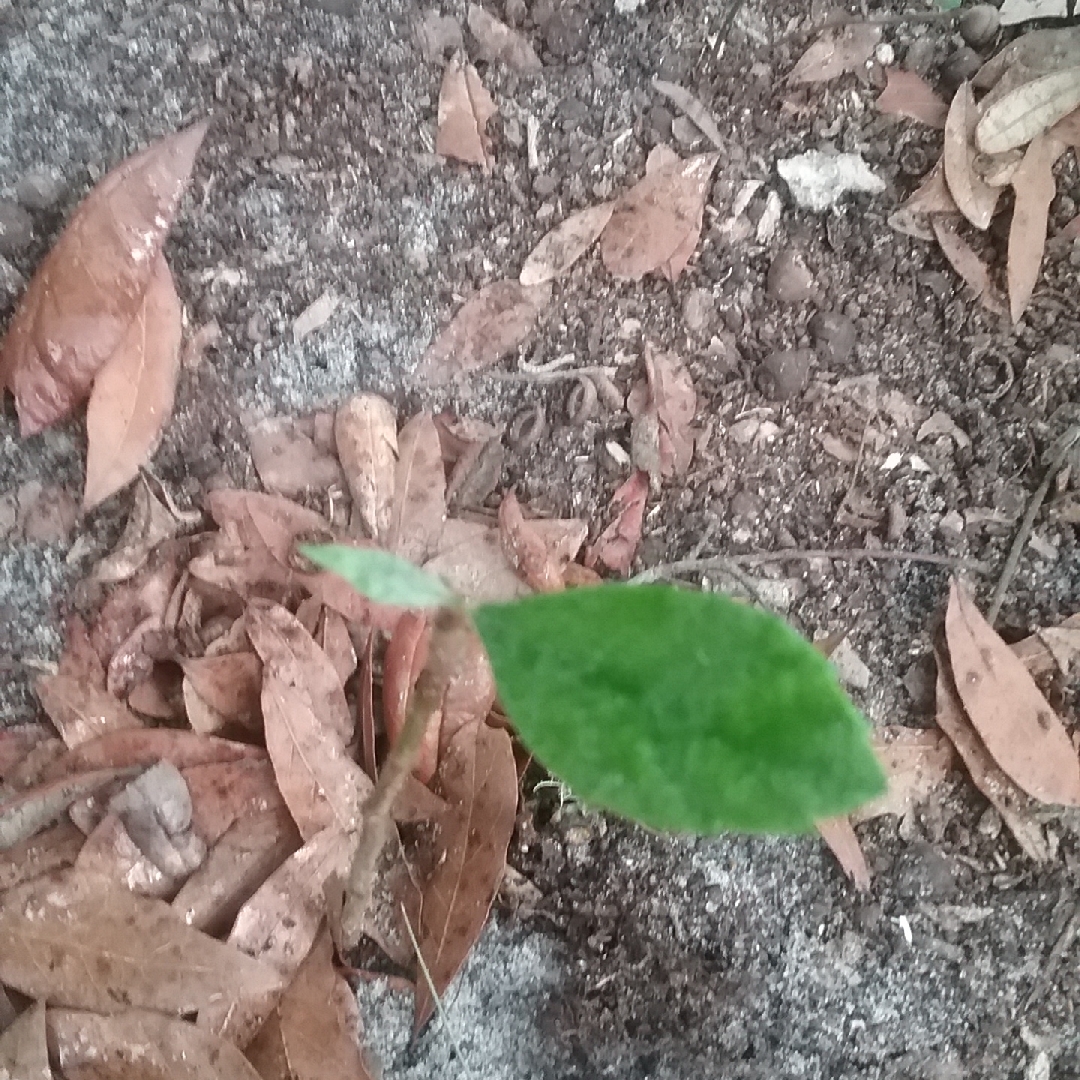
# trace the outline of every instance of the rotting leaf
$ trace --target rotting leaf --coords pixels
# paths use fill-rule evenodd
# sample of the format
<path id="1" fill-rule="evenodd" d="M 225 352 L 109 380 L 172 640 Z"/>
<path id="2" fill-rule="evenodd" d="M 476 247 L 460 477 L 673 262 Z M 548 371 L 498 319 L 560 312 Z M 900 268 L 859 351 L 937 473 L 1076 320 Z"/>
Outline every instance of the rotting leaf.
<path id="1" fill-rule="evenodd" d="M 615 206 L 615 201 L 608 201 L 581 210 L 571 215 L 545 235 L 525 260 L 519 279 L 522 286 L 534 286 L 563 277 L 596 240 L 608 224 Z"/>
<path id="2" fill-rule="evenodd" d="M 380 543 L 386 543 L 390 527 L 398 450 L 396 409 L 384 398 L 374 394 L 359 394 L 341 404 L 336 412 L 334 432 L 337 450 L 353 500 L 353 520 L 359 522 L 363 535 Z"/>
<path id="3" fill-rule="evenodd" d="M 438 105 L 438 120 L 435 151 L 441 156 L 481 166 L 485 173 L 490 173 L 494 163 L 490 138 L 486 132 L 487 122 L 499 112 L 492 98 L 482 83 L 474 66 L 459 52 L 448 63 L 444 73 Z"/>
<path id="4" fill-rule="evenodd" d="M 633 562 L 640 540 L 644 517 L 644 511 L 649 492 L 649 476 L 644 470 L 637 470 L 614 492 L 609 508 L 611 521 L 594 544 L 587 549 L 584 565 L 593 569 L 598 563 L 615 573 L 627 574 Z"/>
<path id="5" fill-rule="evenodd" d="M 444 750 L 438 773 L 439 789 L 450 805 L 437 840 L 443 853 L 431 878 L 424 883 L 418 947 L 436 991 L 441 997 L 461 967 L 484 926 L 506 862 L 506 852 L 514 827 L 518 796 L 517 773 L 509 734 L 480 724 L 463 728 Z M 435 1001 L 425 978 L 417 983 L 415 1029 L 423 1028 L 435 1009 Z"/>
<path id="6" fill-rule="evenodd" d="M 11 322 L 0 351 L 0 381 L 14 393 L 22 436 L 32 435 L 67 415 L 87 396 L 96 375 L 117 348 L 136 315 L 157 266 L 158 255 L 174 217 L 209 122 L 203 122 L 159 140 L 106 175 L 78 207 L 62 235 L 37 270 Z"/>
<path id="7" fill-rule="evenodd" d="M 136 487 L 133 506 L 121 537 L 113 551 L 96 565 L 92 574 L 92 579 L 103 584 L 112 584 L 129 579 L 140 569 L 153 549 L 161 542 L 179 536 L 183 523 L 154 495 L 145 477 Z"/>
<path id="8" fill-rule="evenodd" d="M 165 424 L 171 415 L 179 369 L 182 311 L 171 274 L 163 256 L 158 255 L 154 272 L 147 285 L 140 306 L 115 349 L 97 373 L 89 399 L 86 418 L 88 446 L 83 507 L 89 511 L 133 480 L 156 448 Z"/>
<path id="9" fill-rule="evenodd" d="M 500 505 L 498 520 L 503 550 L 509 562 L 535 592 L 560 591 L 564 586 L 561 568 L 553 550 L 532 522 L 525 519 L 515 493 L 512 489 L 504 497 Z"/>
<path id="10" fill-rule="evenodd" d="M 195 765 L 182 770 L 192 800 L 192 828 L 209 845 L 215 844 L 234 822 L 248 816 L 282 808 L 285 804 L 277 784 L 272 763 L 264 757 L 260 759 L 246 759 Z"/>
<path id="11" fill-rule="evenodd" d="M 19 843 L 5 851 L 0 852 L 0 892 L 48 873 L 68 867 L 76 861 L 85 840 L 84 834 L 70 822 L 61 823 Z"/>
<path id="12" fill-rule="evenodd" d="M 0 981 L 32 997 L 46 998 L 51 1004 L 108 1013 L 131 1007 L 178 1014 L 198 1010 L 214 1000 L 232 1000 L 243 994 L 270 992 L 281 985 L 276 970 L 183 924 L 167 904 L 133 895 L 125 887 L 66 871 L 10 890 L 0 911 Z"/>
<path id="13" fill-rule="evenodd" d="M 264 487 L 270 492 L 287 497 L 300 496 L 307 492 L 323 492 L 341 486 L 342 470 L 331 446 L 320 442 L 312 417 L 274 416 L 245 425 L 253 462 Z"/>
<path id="14" fill-rule="evenodd" d="M 632 427 L 632 443 L 635 447 L 648 441 L 649 449 L 635 463 L 649 472 L 654 484 L 659 485 L 661 477 L 681 476 L 689 469 L 694 447 L 694 435 L 691 427 L 697 408 L 696 392 L 689 371 L 675 353 L 657 351 L 646 341 L 645 348 L 646 384 L 640 384 L 632 390 L 626 405 L 634 420 Z M 635 439 L 634 424 L 640 429 Z"/>
<path id="15" fill-rule="evenodd" d="M 979 69 L 972 81 L 977 89 L 990 89 L 995 87 L 1004 74 L 1012 70 L 1040 75 L 1080 64 L 1080 26 L 1067 26 L 1031 31 L 1018 37 L 998 52 Z"/>
<path id="16" fill-rule="evenodd" d="M 952 581 L 944 628 L 956 687 L 969 718 L 992 757 L 1020 788 L 1039 801 L 1069 805 L 1080 805 L 1080 762 L 1062 723 L 1038 689 L 1024 665 L 994 631 L 956 580 Z"/>
<path id="17" fill-rule="evenodd" d="M 180 660 L 185 678 L 204 701 L 229 722 L 254 730 L 260 726 L 260 698 L 262 683 L 262 663 L 257 655 L 251 652 L 234 652 Z"/>
<path id="18" fill-rule="evenodd" d="M 459 596 L 474 603 L 513 599 L 528 594 L 529 590 L 510 565 L 503 552 L 498 528 L 478 522 L 450 518 L 445 524 L 438 552 L 423 566 L 426 571 L 439 577 Z"/>
<path id="19" fill-rule="evenodd" d="M 935 216 L 931 220 L 934 235 L 943 253 L 951 265 L 990 312 L 1002 315 L 1005 310 L 1003 302 L 996 288 L 991 281 L 987 266 L 961 236 L 956 231 L 953 223 L 946 219 Z"/>
<path id="20" fill-rule="evenodd" d="M 470 30 L 480 46 L 479 58 L 487 62 L 498 60 L 519 75 L 531 76 L 539 74 L 542 69 L 541 60 L 529 42 L 517 31 L 512 29 L 494 17 L 478 4 L 470 3 L 467 12 L 467 21 Z"/>
<path id="21" fill-rule="evenodd" d="M 46 1003 L 42 1000 L 36 1002 L 15 1019 L 7 1029 L 0 1032 L 0 1076 L 12 1080 L 52 1080 L 46 1031 Z"/>
<path id="22" fill-rule="evenodd" d="M 987 229 L 994 214 L 1000 191 L 985 182 L 974 169 L 976 150 L 974 139 L 977 111 L 970 82 L 963 82 L 957 91 L 950 106 L 945 125 L 943 158 L 945 174 L 949 189 L 961 213 L 979 230 Z"/>
<path id="23" fill-rule="evenodd" d="M 817 830 L 837 859 L 844 871 L 859 891 L 865 891 L 869 889 L 871 882 L 870 872 L 856 834 L 848 816 L 840 816 L 821 820 L 816 823 Z"/>
<path id="24" fill-rule="evenodd" d="M 260 1080 L 259 1075 L 238 1048 L 187 1021 L 140 1009 L 107 1016 L 72 1009 L 50 1008 L 47 1015 L 48 1047 L 53 1057 L 67 1076 L 91 1075 L 102 1080 L 210 1080 Z M 88 1074 L 79 1071 L 84 1068 L 93 1070 Z"/>
<path id="25" fill-rule="evenodd" d="M 804 53 L 788 77 L 791 83 L 812 83 L 828 81 L 847 73 L 861 71 L 871 57 L 881 37 L 881 27 L 866 23 L 855 23 L 841 29 L 831 28 L 824 31 L 821 35 Z"/>
<path id="26" fill-rule="evenodd" d="M 445 495 L 446 483 L 438 431 L 430 414 L 422 411 L 403 426 L 398 439 L 399 454 L 395 474 L 395 486 L 387 542 L 388 550 L 418 565 L 437 550 L 446 515 Z"/>
<path id="27" fill-rule="evenodd" d="M 875 102 L 876 108 L 883 114 L 907 117 L 938 129 L 944 128 L 949 109 L 947 105 L 922 77 L 915 72 L 900 68 L 891 67 L 886 69 L 887 85 Z"/>
<path id="28" fill-rule="evenodd" d="M 1063 118 L 1080 106 L 1080 64 L 1037 77 L 1014 88 L 983 108 L 974 133 L 975 143 L 980 151 L 987 154 L 997 154 L 1023 145 L 1047 131 Z"/>
<path id="29" fill-rule="evenodd" d="M 143 724 L 127 707 L 124 703 L 105 690 L 85 685 L 68 676 L 58 674 L 41 676 L 34 687 L 42 706 L 67 746 L 73 748 L 110 731 L 141 728 Z"/>
<path id="30" fill-rule="evenodd" d="M 417 378 L 437 385 L 447 382 L 456 376 L 490 367 L 523 343 L 535 329 L 539 315 L 552 299 L 550 283 L 526 286 L 517 281 L 503 280 L 487 285 L 465 303 L 445 329 L 439 334 L 426 351 L 417 371 Z"/>

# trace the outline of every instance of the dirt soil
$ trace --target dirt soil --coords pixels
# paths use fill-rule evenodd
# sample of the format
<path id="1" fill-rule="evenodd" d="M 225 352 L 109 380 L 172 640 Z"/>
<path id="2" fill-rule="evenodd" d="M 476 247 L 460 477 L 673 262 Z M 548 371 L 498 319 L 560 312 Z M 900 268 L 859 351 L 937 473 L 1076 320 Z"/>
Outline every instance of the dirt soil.
<path id="1" fill-rule="evenodd" d="M 690 475 L 650 504 L 639 567 L 694 555 L 883 546 L 985 562 L 990 574 L 969 578 L 987 596 L 1053 439 L 1080 414 L 1076 273 L 1080 247 L 1053 242 L 1031 308 L 1015 330 L 982 310 L 931 246 L 892 231 L 885 219 L 938 155 L 939 134 L 874 114 L 871 89 L 853 77 L 793 95 L 781 81 L 825 13 L 795 2 L 748 0 L 720 51 L 725 10 L 710 0 L 649 0 L 624 13 L 609 0 L 509 0 L 493 13 L 518 22 L 546 61 L 541 77 L 522 80 L 498 65 L 479 67 L 497 102 L 494 175 L 441 162 L 431 151 L 442 64 L 424 60 L 414 29 L 423 12 L 401 0 L 0 0 L 0 207 L 24 206 L 33 234 L 5 233 L 3 257 L 26 278 L 95 178 L 148 140 L 208 114 L 215 118 L 167 252 L 193 328 L 216 319 L 221 341 L 181 383 L 177 411 L 152 467 L 181 505 L 197 505 L 211 485 L 258 485 L 243 434 L 245 420 L 324 406 L 362 388 L 388 394 L 406 414 L 427 405 L 507 423 L 523 409 L 542 409 L 547 431 L 531 445 L 509 442 L 502 481 L 536 509 L 598 521 L 624 471 L 605 444 L 628 446 L 629 417 L 609 413 L 578 427 L 567 422 L 565 386 L 477 377 L 467 387 L 436 394 L 410 377 L 423 348 L 473 288 L 518 272 L 523 258 L 551 224 L 637 179 L 655 142 L 696 149 L 673 107 L 650 88 L 653 75 L 684 85 L 711 109 L 725 140 L 698 253 L 679 282 L 614 283 L 592 254 L 563 282 L 527 357 L 618 364 L 624 386 L 639 370 L 644 339 L 682 354 L 696 379 L 704 434 Z M 1076 910 L 1080 825 L 1058 815 L 1048 825 L 1058 858 L 1037 871 L 963 775 L 945 794 L 902 822 L 887 816 L 858 830 L 875 879 L 870 894 L 858 895 L 818 840 L 665 839 L 585 811 L 545 788 L 525 804 L 510 861 L 540 892 L 521 908 L 505 900 L 446 1003 L 444 1021 L 410 1046 L 407 997 L 379 982 L 361 991 L 365 1028 L 389 1078 L 847 1078 L 1080 1077 L 1078 944 L 1052 951 Z M 59 650 L 58 628 L 76 582 L 117 540 L 131 494 L 76 522 L 59 494 L 29 530 L 10 523 L 37 483 L 78 497 L 85 451 L 81 421 L 21 442 L 10 398 L 0 412 L 0 580 L 0 716 L 11 722 L 37 715 L 30 680 Z M 870 675 L 856 699 L 875 723 L 931 724 L 931 638 L 946 592 L 949 569 L 920 563 L 794 557 L 751 569 L 805 634 L 846 634 Z M 1017 634 L 1076 611 L 1080 561 L 1065 490 L 1052 493 L 1004 608 L 1005 629 Z M 883 195 L 853 197 L 821 215 L 798 209 L 775 170 L 778 158 L 823 147 L 859 152 L 888 185 Z M 961 42 L 943 23 L 886 29 L 884 44 L 938 72 Z M 777 349 L 808 349 L 809 379 L 779 402 L 761 364 Z M 775 192 L 781 213 L 772 237 L 724 229 L 745 181 L 762 182 L 746 212 L 755 227 Z M 793 302 L 781 302 L 767 274 L 776 255 L 794 250 L 814 279 Z M 326 326 L 296 341 L 293 320 L 328 289 L 343 301 Z M 1051 212 L 1051 234 L 1076 212 L 1080 183 L 1069 156 Z M 962 434 L 917 433 L 940 410 Z M 539 170 L 528 167 L 528 118 L 538 122 Z M 11 314 L 15 287 L 2 287 L 0 317 Z M 464 25 L 463 3 L 441 9 Z"/>

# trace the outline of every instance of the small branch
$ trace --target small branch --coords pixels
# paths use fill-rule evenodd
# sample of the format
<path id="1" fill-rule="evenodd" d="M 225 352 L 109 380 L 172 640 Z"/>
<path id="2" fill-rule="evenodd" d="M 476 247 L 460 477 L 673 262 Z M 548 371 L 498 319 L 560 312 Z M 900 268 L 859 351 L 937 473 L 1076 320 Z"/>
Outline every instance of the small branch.
<path id="1" fill-rule="evenodd" d="M 577 380 L 583 377 L 600 377 L 613 378 L 616 373 L 615 367 L 599 366 L 588 366 L 575 368 L 526 370 L 503 372 L 499 371 L 486 373 L 488 377 L 499 381 L 544 383 L 570 380 Z"/>
<path id="2" fill-rule="evenodd" d="M 1023 1011 L 1027 1011 L 1038 1001 L 1051 981 L 1064 955 L 1068 950 L 1080 929 L 1080 909 L 1074 906 L 1073 912 L 1042 965 L 1023 1006 Z"/>

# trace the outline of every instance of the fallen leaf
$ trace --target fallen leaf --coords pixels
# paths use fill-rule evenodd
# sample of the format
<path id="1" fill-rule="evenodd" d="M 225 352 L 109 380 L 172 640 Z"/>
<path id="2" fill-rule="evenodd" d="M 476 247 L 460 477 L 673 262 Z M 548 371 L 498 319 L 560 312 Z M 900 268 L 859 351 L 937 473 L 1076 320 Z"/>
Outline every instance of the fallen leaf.
<path id="1" fill-rule="evenodd" d="M 248 633 L 265 666 L 261 700 L 267 748 L 281 793 L 306 841 L 333 824 L 343 832 L 358 828 L 363 803 L 372 788 L 371 780 L 359 765 L 349 757 L 344 745 L 351 736 L 351 718 L 341 686 L 331 663 L 292 615 L 277 605 L 249 607 Z"/>
<path id="2" fill-rule="evenodd" d="M 47 1017 L 49 1051 L 67 1077 L 91 1076 L 98 1080 L 137 1080 L 260 1080 L 258 1073 L 238 1048 L 188 1022 L 141 1009 L 134 1009 L 108 1016 L 70 1009 L 50 1008 Z M 90 1068 L 90 1073 L 79 1072 L 83 1068 Z"/>
<path id="3" fill-rule="evenodd" d="M 967 714 L 995 762 L 1027 793 L 1042 802 L 1080 805 L 1080 764 L 1064 727 L 1021 662 L 990 626 L 954 579 L 951 587 L 945 625 L 951 666 L 957 690 Z"/>
<path id="4" fill-rule="evenodd" d="M 994 214 L 1000 190 L 987 184 L 974 169 L 976 150 L 974 139 L 978 115 L 970 83 L 965 81 L 958 89 L 951 104 L 945 125 L 943 158 L 945 175 L 950 192 L 962 214 L 979 230 L 987 229 Z"/>
<path id="5" fill-rule="evenodd" d="M 391 746 L 395 744 L 405 723 L 409 699 L 416 681 L 427 661 L 431 630 L 427 617 L 421 612 L 405 612 L 401 617 L 387 645 L 383 661 L 383 680 L 382 693 L 384 725 Z M 416 753 L 412 774 L 426 785 L 435 774 L 438 754 L 440 725 L 433 716 Z"/>
<path id="6" fill-rule="evenodd" d="M 1036 631 L 1036 636 L 1053 658 L 1054 663 L 1064 675 L 1069 676 L 1072 672 L 1073 667 L 1080 655 L 1080 615 L 1074 615 L 1067 618 L 1058 626 L 1044 627 Z"/>
<path id="7" fill-rule="evenodd" d="M 821 820 L 816 823 L 817 830 L 836 857 L 842 868 L 858 890 L 865 891 L 869 889 L 871 882 L 870 872 L 856 834 L 848 817 L 842 816 Z"/>
<path id="8" fill-rule="evenodd" d="M 1014 323 L 1019 321 L 1034 290 L 1045 249 L 1049 208 L 1057 191 L 1052 168 L 1066 146 L 1050 136 L 1041 134 L 1034 137 L 1028 146 L 1020 165 L 1012 177 L 1015 201 L 1009 236 L 1007 269 L 1010 313 Z"/>
<path id="9" fill-rule="evenodd" d="M 600 238 L 601 254 L 605 266 L 616 278 L 636 281 L 652 271 L 659 271 L 673 281 L 677 278 L 698 241 L 710 181 L 719 153 L 711 152 L 684 161 L 673 155 L 661 155 L 661 163 L 647 169 L 645 177 L 617 200 L 610 219 Z"/>
<path id="10" fill-rule="evenodd" d="M 520 75 L 532 76 L 540 73 L 543 65 L 535 50 L 522 35 L 491 15 L 483 7 L 471 2 L 466 13 L 469 28 L 479 45 L 479 58 L 486 62 L 499 61 Z"/>
<path id="11" fill-rule="evenodd" d="M 474 628 L 461 624 L 443 641 L 442 656 L 445 678 L 439 734 L 440 760 L 445 755 L 450 744 L 457 739 L 460 732 L 483 725 L 495 705 L 496 691 L 494 676 L 484 645 Z"/>
<path id="12" fill-rule="evenodd" d="M 937 129 L 944 128 L 949 109 L 947 105 L 922 77 L 915 72 L 900 68 L 890 67 L 885 70 L 887 81 L 886 86 L 875 102 L 878 111 L 884 114 L 908 117 Z"/>
<path id="13" fill-rule="evenodd" d="M 246 431 L 254 465 L 263 485 L 269 492 L 288 497 L 299 496 L 309 492 L 324 492 L 335 487 L 340 488 L 343 479 L 341 466 L 329 448 L 317 445 L 310 417 L 269 417 L 246 426 Z"/>
<path id="14" fill-rule="evenodd" d="M 365 536 L 384 545 L 389 535 L 398 451 L 396 410 L 390 402 L 376 394 L 360 394 L 341 404 L 336 412 L 334 432 L 337 450 L 352 497 L 354 519 L 358 519 Z"/>
<path id="15" fill-rule="evenodd" d="M 637 469 L 614 493 L 609 508 L 612 519 L 595 543 L 586 550 L 585 565 L 593 569 L 598 563 L 615 573 L 628 574 L 640 542 L 645 506 L 649 492 L 649 478 L 646 472 Z"/>
<path id="16" fill-rule="evenodd" d="M 1065 19 L 1069 16 L 1067 0 L 1003 0 L 1000 10 L 1000 26 L 1009 26 L 1036 19 L 1055 18 Z"/>
<path id="17" fill-rule="evenodd" d="M 70 822 L 61 823 L 19 843 L 0 853 L 0 893 L 30 880 L 74 864 L 85 840 L 84 834 Z"/>
<path id="18" fill-rule="evenodd" d="M 112 584 L 129 579 L 143 566 L 152 550 L 163 540 L 172 539 L 179 535 L 184 525 L 153 493 L 145 476 L 136 487 L 134 502 L 122 535 L 114 550 L 96 565 L 91 576 L 93 580 L 106 584 Z"/>
<path id="19" fill-rule="evenodd" d="M 518 796 L 518 782 L 510 735 L 481 724 L 462 729 L 444 751 L 437 775 L 441 792 L 450 804 L 438 838 L 442 853 L 432 877 L 424 883 L 419 932 L 419 951 L 429 973 L 437 995 L 442 996 L 460 969 L 483 928 L 506 863 L 506 851 L 514 828 Z M 420 1030 L 434 1013 L 435 1001 L 426 978 L 417 983 L 414 1028 Z"/>
<path id="20" fill-rule="evenodd" d="M 232 652 L 198 658 L 182 659 L 180 663 L 186 680 L 204 701 L 228 721 L 255 731 L 261 726 L 259 705 L 262 683 L 262 662 L 256 654 L 251 652 Z"/>
<path id="21" fill-rule="evenodd" d="M 86 422 L 88 444 L 83 507 L 88 511 L 132 481 L 157 447 L 162 431 L 172 412 L 178 375 L 183 310 L 164 256 L 158 255 L 155 271 L 144 292 L 140 306 L 116 348 L 97 373 L 88 401 Z"/>
<path id="22" fill-rule="evenodd" d="M 163 872 L 134 843 L 123 824 L 115 814 L 106 813 L 88 834 L 74 865 L 77 873 L 88 877 L 96 876 L 120 885 L 141 896 L 167 899 L 176 893 L 183 878 L 173 878 Z"/>
<path id="23" fill-rule="evenodd" d="M 6 1031 L 16 1019 L 17 1013 L 6 990 L 0 985 L 0 1033 Z"/>
<path id="24" fill-rule="evenodd" d="M 285 804 L 277 784 L 272 763 L 264 758 L 196 765 L 182 770 L 192 801 L 192 828 L 211 847 L 235 822 L 249 816 L 282 809 Z"/>
<path id="25" fill-rule="evenodd" d="M 348 627 L 342 615 L 332 609 L 324 608 L 320 632 L 319 643 L 336 671 L 342 687 L 357 669 L 358 660 L 355 647 Z"/>
<path id="26" fill-rule="evenodd" d="M 828 81 L 850 72 L 862 71 L 872 56 L 881 36 L 881 27 L 864 23 L 855 23 L 840 29 L 827 29 L 804 53 L 788 77 L 791 83 L 811 83 Z"/>
<path id="27" fill-rule="evenodd" d="M 376 757 L 376 744 L 374 706 L 374 633 L 369 631 L 366 645 L 360 663 L 358 684 L 357 689 L 361 751 L 364 768 L 370 778 L 374 781 L 378 776 Z"/>
<path id="28" fill-rule="evenodd" d="M 546 234 L 524 261 L 519 280 L 522 286 L 535 286 L 563 277 L 596 240 L 610 221 L 615 205 L 615 201 L 607 201 L 576 212 Z"/>
<path id="29" fill-rule="evenodd" d="M 658 78 L 654 76 L 651 81 L 652 88 L 671 101 L 710 141 L 716 150 L 723 151 L 725 144 L 713 116 L 700 100 L 681 86 Z"/>
<path id="30" fill-rule="evenodd" d="M 979 69 L 972 81 L 975 87 L 981 89 L 994 89 L 1002 76 L 1018 68 L 1025 75 L 1040 75 L 1080 64 L 1080 27 L 1071 26 L 1031 31 L 1018 37 L 998 52 Z"/>
<path id="31" fill-rule="evenodd" d="M 931 221 L 933 232 L 943 253 L 955 271 L 959 274 L 989 311 L 998 314 L 1004 313 L 1004 306 L 996 288 L 990 280 L 988 267 L 960 235 L 955 230 L 953 224 L 946 219 L 934 217 Z"/>
<path id="32" fill-rule="evenodd" d="M 494 164 L 490 138 L 486 133 L 487 122 L 499 112 L 493 100 L 483 85 L 475 68 L 459 51 L 447 64 L 440 91 L 435 151 L 441 156 L 481 166 L 485 173 L 490 173 Z"/>
<path id="33" fill-rule="evenodd" d="M 504 497 L 500 505 L 498 521 L 503 550 L 509 562 L 535 592 L 559 591 L 564 587 L 561 568 L 554 552 L 531 521 L 526 521 L 515 493 L 512 489 Z"/>
<path id="34" fill-rule="evenodd" d="M 355 999 L 345 980 L 337 973 L 333 965 L 333 946 L 329 932 L 325 925 L 278 1006 L 281 1038 L 294 1080 L 369 1080 L 371 1075 L 357 1041 L 359 1034 Z"/>
<path id="35" fill-rule="evenodd" d="M 332 290 L 327 290 L 307 306 L 295 319 L 292 327 L 294 343 L 298 343 L 315 331 L 322 328 L 331 318 L 340 306 L 341 298 Z"/>
<path id="36" fill-rule="evenodd" d="M 1024 852 L 1036 863 L 1044 863 L 1050 860 L 1050 851 L 1042 829 L 1034 814 L 1035 804 L 1002 770 L 993 759 L 966 714 L 943 655 L 936 653 L 937 665 L 936 699 L 937 707 L 936 718 L 938 725 L 946 734 L 963 760 L 975 785 L 996 809 Z"/>
<path id="37" fill-rule="evenodd" d="M 974 133 L 975 143 L 981 153 L 997 154 L 1025 144 L 1047 131 L 1063 118 L 1080 106 L 1080 64 L 1037 77 L 1014 88 L 983 108 Z"/>
<path id="38" fill-rule="evenodd" d="M 170 904 L 186 924 L 215 936 L 228 931 L 240 909 L 263 883 L 301 846 L 302 840 L 287 809 L 283 806 L 240 818 L 232 823 L 210 850 L 202 866 L 191 875 Z"/>
<path id="39" fill-rule="evenodd" d="M 447 327 L 439 334 L 426 351 L 417 370 L 417 379 L 438 385 L 445 383 L 458 375 L 490 367 L 523 343 L 534 330 L 540 314 L 551 300 L 551 285 L 547 283 L 527 287 L 516 281 L 498 281 L 485 286 L 464 304 Z"/>
<path id="40" fill-rule="evenodd" d="M 177 1014 L 195 1011 L 214 1001 L 231 1001 L 243 994 L 272 991 L 282 984 L 276 970 L 183 924 L 165 903 L 131 894 L 125 887 L 67 870 L 6 892 L 0 912 L 0 981 L 28 996 L 47 999 L 50 1004 L 109 1013 L 132 1007 Z"/>
<path id="41" fill-rule="evenodd" d="M 26 724 L 0 729 L 0 781 L 4 781 L 9 773 L 28 755 L 33 748 L 50 738 L 50 731 L 42 724 Z"/>
<path id="42" fill-rule="evenodd" d="M 88 686 L 62 674 L 41 676 L 37 681 L 35 688 L 42 706 L 67 746 L 73 748 L 108 732 L 143 727 L 142 722 L 127 707 L 124 703 L 105 690 Z"/>
<path id="43" fill-rule="evenodd" d="M 37 1001 L 14 1020 L 0 1035 L 0 1076 L 14 1080 L 53 1080 L 49 1062 L 49 1051 L 46 1035 L 46 1009 L 44 1001 Z"/>
<path id="44" fill-rule="evenodd" d="M 422 411 L 403 426 L 398 439 L 399 454 L 395 472 L 395 485 L 387 542 L 388 549 L 412 562 L 420 564 L 437 550 L 446 517 L 445 497 L 446 483 L 438 431 L 430 414 Z"/>
<path id="45" fill-rule="evenodd" d="M 903 817 L 943 785 L 952 766 L 954 757 L 951 742 L 938 731 L 894 726 L 875 730 L 874 749 L 888 780 L 889 787 L 887 794 L 860 807 L 849 818 L 856 824 L 888 813 Z"/>
<path id="46" fill-rule="evenodd" d="M 56 762 L 66 756 L 67 751 L 62 741 L 58 738 L 45 738 L 32 746 L 2 777 L 5 786 L 14 791 L 21 791 L 55 777 L 52 772 L 56 767 Z"/>
<path id="47" fill-rule="evenodd" d="M 655 485 L 659 485 L 661 477 L 681 476 L 688 470 L 693 453 L 694 437 L 691 427 L 696 411 L 696 394 L 690 374 L 680 359 L 671 352 L 656 352 L 647 341 L 645 349 L 646 382 L 637 384 L 628 397 L 627 407 L 633 419 L 631 434 L 632 447 L 637 450 L 634 463 L 648 472 Z"/>
<path id="48" fill-rule="evenodd" d="M 423 566 L 427 571 L 438 576 L 461 597 L 472 603 L 491 603 L 519 598 L 529 593 L 528 587 L 513 570 L 503 552 L 498 528 L 475 522 L 451 518 L 446 521 L 438 552 Z"/>
<path id="49" fill-rule="evenodd" d="M 209 122 L 203 122 L 157 141 L 107 174 L 78 207 L 64 232 L 37 270 L 12 319 L 0 351 L 0 381 L 14 393 L 22 436 L 32 435 L 69 414 L 87 395 L 98 371 L 113 356 L 137 314 L 152 277 L 158 270 L 158 255 L 174 217 Z"/>
<path id="50" fill-rule="evenodd" d="M 276 559 L 287 565 L 294 539 L 299 536 L 318 535 L 330 535 L 330 524 L 323 516 L 284 497 L 257 492 L 233 489 L 217 489 L 207 493 L 205 499 L 206 508 L 220 529 L 226 529 L 231 525 L 235 527 L 239 541 L 246 548 L 266 550 Z"/>

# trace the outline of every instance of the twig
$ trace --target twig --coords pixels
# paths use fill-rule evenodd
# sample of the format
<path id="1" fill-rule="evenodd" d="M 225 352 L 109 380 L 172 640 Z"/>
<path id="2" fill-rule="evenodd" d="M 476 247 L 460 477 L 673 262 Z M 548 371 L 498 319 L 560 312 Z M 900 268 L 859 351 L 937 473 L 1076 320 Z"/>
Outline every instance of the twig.
<path id="1" fill-rule="evenodd" d="M 1073 912 L 1048 954 L 1023 1005 L 1023 1010 L 1027 1011 L 1042 995 L 1055 973 L 1062 959 L 1080 929 L 1080 907 L 1074 907 Z"/>
<path id="2" fill-rule="evenodd" d="M 1021 555 L 1033 528 L 1036 517 L 1055 477 L 1060 470 L 1070 449 L 1080 438 L 1080 424 L 1074 424 L 1059 438 L 1055 451 L 1041 483 L 1029 501 L 1028 506 L 1003 567 L 986 613 L 987 620 L 991 625 L 995 623 L 1002 607 L 1005 595 L 1017 571 Z"/>
<path id="3" fill-rule="evenodd" d="M 651 567 L 629 579 L 630 584 L 644 584 L 668 579 L 685 573 L 696 572 L 704 569 L 725 575 L 742 586 L 756 602 L 763 603 L 758 583 L 730 560 L 719 556 L 705 558 L 691 558 Z"/>
<path id="4" fill-rule="evenodd" d="M 525 370 L 507 372 L 497 371 L 487 373 L 488 377 L 503 381 L 537 382 L 542 383 L 569 380 L 577 380 L 583 377 L 600 377 L 613 378 L 616 373 L 615 367 L 599 366 L 588 366 L 575 368 L 557 369 Z"/>

